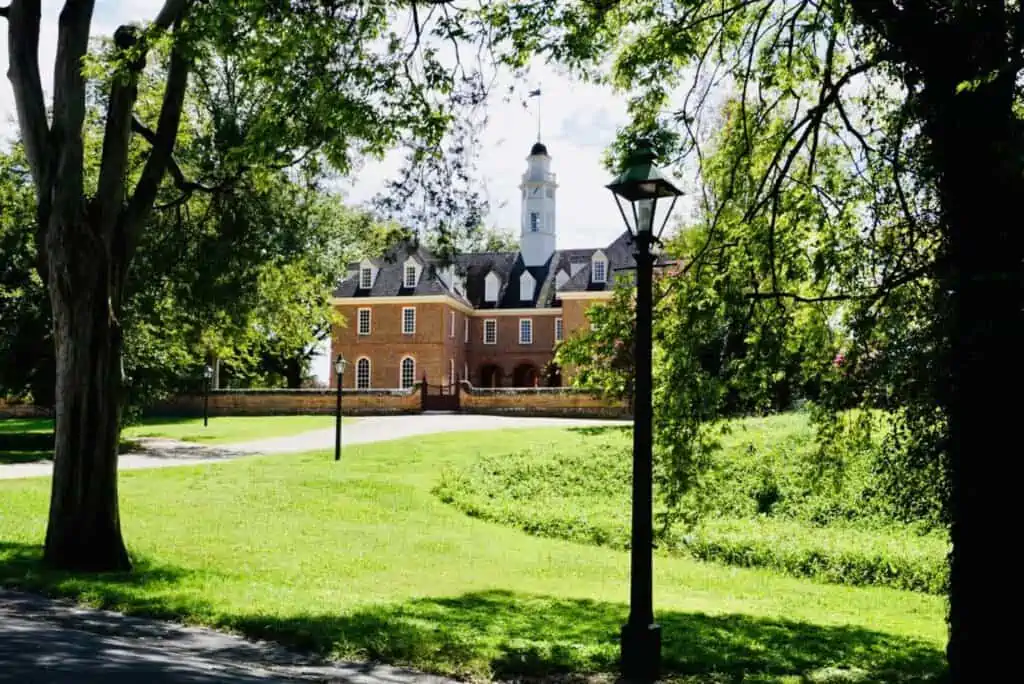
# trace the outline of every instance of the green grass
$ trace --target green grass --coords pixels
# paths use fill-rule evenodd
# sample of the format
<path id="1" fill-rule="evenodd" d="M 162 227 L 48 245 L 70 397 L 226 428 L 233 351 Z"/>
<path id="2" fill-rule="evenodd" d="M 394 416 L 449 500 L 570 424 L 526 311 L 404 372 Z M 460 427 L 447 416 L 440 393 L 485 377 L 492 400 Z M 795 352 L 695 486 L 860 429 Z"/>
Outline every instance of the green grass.
<path id="1" fill-rule="evenodd" d="M 821 473 L 812 450 L 813 435 L 803 415 L 741 420 L 724 436 L 698 496 L 706 509 L 700 524 L 689 535 L 681 524 L 658 538 L 663 548 L 672 552 L 744 567 L 768 567 L 797 576 L 853 585 L 878 585 L 942 594 L 946 586 L 948 539 L 944 532 L 924 532 L 877 515 L 851 516 L 863 494 L 867 459 L 851 459 L 840 482 Z M 575 431 L 575 441 L 489 455 L 468 464 L 443 471 L 434 493 L 470 516 L 511 526 L 538 535 L 621 549 L 628 549 L 631 466 L 630 431 L 602 428 Z M 771 501 L 770 513 L 762 512 L 766 499 Z"/>
<path id="2" fill-rule="evenodd" d="M 129 426 L 122 431 L 122 450 L 134 440 L 141 438 L 163 438 L 207 444 L 227 444 L 294 435 L 305 432 L 333 427 L 336 418 L 326 415 L 296 415 L 263 417 L 210 417 L 208 426 L 204 427 L 201 418 L 145 419 L 142 424 Z M 27 462 L 52 459 L 52 443 L 53 421 L 49 419 L 0 419 L 0 464 Z M 357 419 L 345 417 L 344 422 L 348 424 Z"/>
<path id="3" fill-rule="evenodd" d="M 467 466 L 485 456 L 550 446 L 570 449 L 579 436 L 567 430 L 441 435 L 349 448 L 341 465 L 324 453 L 250 458 L 222 464 L 122 473 L 120 482 L 122 522 L 138 571 L 128 576 L 71 577 L 45 571 L 38 564 L 49 487 L 45 479 L 0 482 L 0 582 L 71 596 L 106 607 L 212 625 L 337 656 L 403 664 L 438 673 L 474 678 L 608 672 L 616 668 L 618 628 L 627 616 L 629 559 L 623 551 L 531 536 L 512 528 L 470 518 L 431 494 L 443 468 Z M 943 672 L 944 602 L 936 596 L 878 588 L 859 588 L 812 583 L 761 570 L 735 569 L 660 554 L 656 559 L 656 609 L 664 631 L 665 667 L 687 682 L 924 681 Z"/>

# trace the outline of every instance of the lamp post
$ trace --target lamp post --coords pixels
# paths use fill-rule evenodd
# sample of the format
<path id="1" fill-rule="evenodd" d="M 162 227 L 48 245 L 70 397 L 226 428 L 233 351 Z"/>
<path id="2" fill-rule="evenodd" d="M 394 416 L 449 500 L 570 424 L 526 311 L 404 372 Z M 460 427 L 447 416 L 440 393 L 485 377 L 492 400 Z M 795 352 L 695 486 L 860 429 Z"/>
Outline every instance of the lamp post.
<path id="1" fill-rule="evenodd" d="M 336 433 L 335 456 L 335 461 L 340 461 L 341 447 L 342 413 L 342 381 L 344 371 L 347 365 L 347 360 L 339 353 L 334 363 L 334 368 L 336 375 L 337 392 L 336 399 Z"/>
<path id="2" fill-rule="evenodd" d="M 208 402 L 214 370 L 211 365 L 207 364 L 204 368 L 203 372 L 204 380 L 204 410 L 203 421 L 204 427 L 208 427 Z"/>
<path id="3" fill-rule="evenodd" d="M 652 361 L 652 284 L 655 259 L 652 248 L 659 240 L 677 199 L 682 193 L 661 172 L 654 163 L 656 156 L 649 141 L 640 141 L 621 174 L 606 187 L 612 192 L 624 221 L 633 238 L 637 268 L 636 289 L 635 375 L 630 592 L 630 610 L 628 620 L 621 630 L 621 673 L 627 680 L 654 681 L 659 676 L 661 652 L 661 627 L 654 622 L 653 605 L 653 564 Z"/>

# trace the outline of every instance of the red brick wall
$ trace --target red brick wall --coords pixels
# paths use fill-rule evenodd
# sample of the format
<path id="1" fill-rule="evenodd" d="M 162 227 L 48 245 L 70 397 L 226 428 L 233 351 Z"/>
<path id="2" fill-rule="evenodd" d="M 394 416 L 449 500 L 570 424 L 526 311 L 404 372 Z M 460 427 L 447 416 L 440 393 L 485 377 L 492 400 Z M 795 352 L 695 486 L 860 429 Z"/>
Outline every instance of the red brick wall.
<path id="1" fill-rule="evenodd" d="M 341 352 L 350 363 L 344 377 L 344 387 L 354 389 L 356 385 L 356 361 L 365 356 L 371 360 L 371 388 L 376 389 L 391 389 L 400 387 L 400 363 L 407 356 L 414 358 L 417 381 L 426 373 L 432 379 L 440 379 L 447 371 L 447 357 L 445 350 L 445 341 L 448 306 L 440 303 L 394 304 L 366 304 L 371 310 L 371 335 L 363 336 L 357 334 L 357 312 L 361 305 L 336 305 L 336 309 L 345 317 L 344 325 L 334 327 L 332 343 L 332 360 Z M 402 309 L 406 306 L 414 306 L 416 310 L 416 329 L 413 335 L 402 334 Z M 337 386 L 332 372 L 331 387 Z"/>
<path id="2" fill-rule="evenodd" d="M 336 390 L 218 390 L 210 393 L 209 410 L 210 415 L 240 415 L 333 414 L 336 409 Z M 410 390 L 395 390 L 343 391 L 343 415 L 402 413 L 415 413 L 421 409 L 421 398 L 418 386 Z M 203 395 L 179 395 L 159 403 L 146 411 L 147 415 L 162 416 L 200 416 L 203 412 Z"/>
<path id="3" fill-rule="evenodd" d="M 628 413 L 623 404 L 583 391 L 570 388 L 500 389 L 479 389 L 464 381 L 460 387 L 461 411 L 467 413 L 537 416 L 624 418 Z M 332 390 L 218 390 L 210 394 L 209 412 L 211 416 L 259 416 L 298 414 L 333 414 L 336 406 L 336 392 Z M 421 408 L 421 394 L 418 386 L 411 391 L 393 390 L 345 391 L 343 397 L 343 413 L 347 415 L 368 415 L 418 413 Z M 203 411 L 203 395 L 181 395 L 166 400 L 148 409 L 146 413 L 153 416 L 201 416 Z"/>
<path id="4" fill-rule="evenodd" d="M 542 416 L 626 418 L 629 412 L 624 404 L 584 391 L 568 388 L 502 389 L 475 388 L 462 382 L 460 400 L 461 410 L 468 413 L 483 413 Z"/>
<path id="5" fill-rule="evenodd" d="M 562 300 L 564 334 L 566 338 L 581 332 L 590 331 L 590 321 L 586 314 L 587 310 L 594 305 L 607 301 L 599 298 L 591 298 L 587 299 L 580 299 Z M 570 366 L 562 369 L 563 384 L 570 385 L 576 370 Z"/>
<path id="6" fill-rule="evenodd" d="M 415 360 L 417 381 L 426 375 L 430 384 L 452 382 L 451 373 L 478 385 L 484 385 L 482 370 L 487 366 L 497 366 L 501 371 L 503 387 L 515 386 L 517 367 L 531 366 L 537 370 L 538 385 L 545 385 L 544 368 L 554 357 L 554 321 L 561 316 L 566 337 L 590 326 L 584 311 L 600 299 L 564 300 L 562 312 L 513 314 L 501 313 L 492 316 L 481 310 L 471 316 L 447 303 L 434 302 L 361 304 L 357 302 L 335 305 L 346 322 L 333 330 L 332 359 L 341 352 L 350 363 L 344 379 L 344 387 L 354 389 L 356 385 L 356 362 L 365 356 L 371 363 L 371 387 L 375 389 L 394 388 L 400 386 L 400 365 L 403 358 L 410 356 Z M 402 310 L 406 306 L 415 306 L 417 321 L 415 334 L 406 335 L 401 332 Z M 371 334 L 357 335 L 358 310 L 365 307 L 371 309 Z M 527 345 L 519 343 L 519 324 L 522 317 L 533 320 L 533 342 Z M 497 322 L 497 344 L 483 344 L 484 321 L 492 318 Z M 469 341 L 465 343 L 465 325 L 469 320 Z M 568 381 L 570 375 L 563 372 L 563 380 Z M 452 335 L 452 317 L 454 313 L 455 327 Z M 336 384 L 332 373 L 331 386 Z"/>
<path id="7" fill-rule="evenodd" d="M 0 419 L 11 418 L 39 418 L 51 416 L 51 411 L 47 408 L 31 404 L 16 402 L 10 402 L 4 399 L 0 399 Z"/>
<path id="8" fill-rule="evenodd" d="M 512 386 L 516 367 L 525 364 L 532 365 L 541 373 L 554 356 L 554 321 L 559 315 L 554 313 L 544 314 L 533 313 L 489 316 L 483 311 L 472 319 L 469 352 L 470 374 L 468 380 L 477 385 L 484 383 L 480 373 L 485 366 L 494 365 L 502 369 L 503 386 Z M 519 321 L 525 318 L 533 319 L 533 344 L 519 344 Z M 493 318 L 497 323 L 497 340 L 495 345 L 483 344 L 484 321 Z M 545 383 L 542 376 L 539 384 Z"/>

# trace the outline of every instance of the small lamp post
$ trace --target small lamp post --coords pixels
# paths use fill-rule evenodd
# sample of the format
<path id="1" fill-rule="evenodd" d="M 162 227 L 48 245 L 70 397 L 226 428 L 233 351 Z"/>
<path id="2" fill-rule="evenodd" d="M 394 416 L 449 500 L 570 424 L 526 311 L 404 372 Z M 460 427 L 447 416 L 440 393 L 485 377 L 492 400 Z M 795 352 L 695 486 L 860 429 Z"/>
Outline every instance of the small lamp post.
<path id="1" fill-rule="evenodd" d="M 342 415 L 342 396 L 343 374 L 347 365 L 347 360 L 340 353 L 334 362 L 334 368 L 336 375 L 337 392 L 336 399 L 336 433 L 335 456 L 335 461 L 340 461 L 341 445 Z"/>
<path id="2" fill-rule="evenodd" d="M 203 372 L 204 380 L 204 413 L 203 417 L 204 423 L 204 427 L 208 427 L 208 403 L 214 371 L 211 365 L 207 364 L 204 368 Z"/>
<path id="3" fill-rule="evenodd" d="M 629 617 L 621 632 L 621 672 L 626 679 L 654 682 L 659 675 L 661 654 L 661 627 L 654 622 L 653 605 L 653 565 L 652 362 L 652 285 L 655 257 L 651 247 L 657 243 L 681 192 L 662 173 L 654 163 L 656 156 L 649 141 L 640 141 L 622 172 L 607 188 L 612 192 L 624 221 L 633 238 L 637 265 L 636 298 L 635 371 L 630 596 Z"/>

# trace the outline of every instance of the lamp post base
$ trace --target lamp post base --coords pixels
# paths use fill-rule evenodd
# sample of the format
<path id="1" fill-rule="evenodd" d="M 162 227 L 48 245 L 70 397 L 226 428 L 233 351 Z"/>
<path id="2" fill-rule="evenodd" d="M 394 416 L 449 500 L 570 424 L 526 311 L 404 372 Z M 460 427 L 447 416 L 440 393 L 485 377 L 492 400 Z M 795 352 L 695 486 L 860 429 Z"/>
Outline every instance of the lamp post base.
<path id="1" fill-rule="evenodd" d="M 636 625 L 627 623 L 621 629 L 621 673 L 623 678 L 634 681 L 651 682 L 657 680 L 660 674 L 661 646 L 661 625 L 653 624 L 648 625 L 640 624 Z"/>

